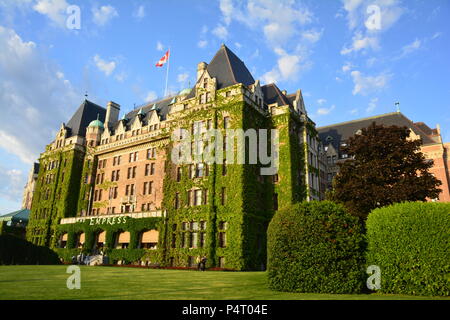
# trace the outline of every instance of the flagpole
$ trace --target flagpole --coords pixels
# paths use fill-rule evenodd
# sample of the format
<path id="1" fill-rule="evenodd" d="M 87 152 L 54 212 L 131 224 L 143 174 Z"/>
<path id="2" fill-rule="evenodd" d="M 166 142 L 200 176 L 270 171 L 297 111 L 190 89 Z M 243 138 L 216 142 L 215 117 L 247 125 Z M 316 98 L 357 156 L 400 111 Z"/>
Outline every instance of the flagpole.
<path id="1" fill-rule="evenodd" d="M 171 54 L 170 50 L 171 50 L 169 46 L 169 54 L 167 67 L 166 76 L 165 95 L 164 93 L 165 98 L 167 95 L 168 83 L 168 79 L 170 64 L 170 58 Z"/>

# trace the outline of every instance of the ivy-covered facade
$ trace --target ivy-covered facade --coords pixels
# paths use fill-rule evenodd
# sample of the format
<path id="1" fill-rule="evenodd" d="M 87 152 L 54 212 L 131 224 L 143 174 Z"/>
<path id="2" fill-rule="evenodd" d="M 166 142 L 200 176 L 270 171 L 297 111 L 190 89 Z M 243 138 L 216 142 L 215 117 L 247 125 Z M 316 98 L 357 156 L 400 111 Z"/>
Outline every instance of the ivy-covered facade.
<path id="1" fill-rule="evenodd" d="M 207 266 L 238 270 L 263 270 L 266 264 L 266 229 L 275 211 L 287 205 L 305 200 L 321 200 L 324 192 L 320 188 L 320 152 L 315 125 L 308 117 L 300 90 L 290 96 L 273 84 L 261 86 L 236 55 L 223 45 L 209 64 L 203 62 L 198 65 L 196 85 L 172 97 L 146 104 L 119 118 L 120 106 L 110 101 L 106 109 L 86 101 L 67 125 L 63 124 L 57 138 L 40 157 L 40 168 L 27 237 L 32 242 L 54 248 L 66 262 L 81 251 L 87 254 L 103 254 L 109 257 L 110 263 L 135 263 L 168 267 L 194 267 L 202 257 L 207 257 Z M 183 157 L 186 150 L 195 155 L 206 151 L 208 146 L 219 146 L 224 151 L 224 161 L 195 160 L 180 162 L 174 161 L 174 154 Z M 272 143 L 278 147 L 276 165 L 277 170 L 269 175 L 262 174 L 264 168 L 274 164 L 261 161 L 261 148 L 268 156 L 276 154 Z M 228 138 L 233 133 L 243 132 L 244 150 Z M 258 157 L 250 146 L 253 131 L 256 135 Z M 184 140 L 186 135 L 195 138 L 181 150 L 179 139 Z M 267 130 L 267 145 L 259 144 L 266 137 L 259 135 L 261 130 Z M 223 138 L 210 137 L 211 128 Z M 243 155 L 245 163 L 237 161 Z M 212 154 L 216 157 L 218 152 L 216 148 Z"/>

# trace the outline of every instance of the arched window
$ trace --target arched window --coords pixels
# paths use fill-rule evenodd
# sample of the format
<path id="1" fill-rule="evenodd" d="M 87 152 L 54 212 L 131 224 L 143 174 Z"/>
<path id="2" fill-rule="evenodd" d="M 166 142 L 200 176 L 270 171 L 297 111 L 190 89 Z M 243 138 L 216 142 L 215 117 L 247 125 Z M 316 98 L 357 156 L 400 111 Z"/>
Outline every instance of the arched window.
<path id="1" fill-rule="evenodd" d="M 60 242 L 60 248 L 66 248 L 67 245 L 68 235 L 69 234 L 65 233 L 61 235 Z"/>
<path id="2" fill-rule="evenodd" d="M 141 233 L 140 238 L 139 246 L 140 248 L 151 249 L 156 249 L 158 241 L 159 236 L 159 232 L 156 230 L 149 230 Z"/>
<path id="3" fill-rule="evenodd" d="M 77 248 L 82 248 L 83 245 L 85 241 L 85 233 L 80 233 L 82 234 L 79 234 L 77 241 Z"/>
<path id="4" fill-rule="evenodd" d="M 127 249 L 129 245 L 130 239 L 130 232 L 128 232 L 124 231 L 126 232 L 121 232 L 117 234 L 116 241 L 116 249 Z"/>

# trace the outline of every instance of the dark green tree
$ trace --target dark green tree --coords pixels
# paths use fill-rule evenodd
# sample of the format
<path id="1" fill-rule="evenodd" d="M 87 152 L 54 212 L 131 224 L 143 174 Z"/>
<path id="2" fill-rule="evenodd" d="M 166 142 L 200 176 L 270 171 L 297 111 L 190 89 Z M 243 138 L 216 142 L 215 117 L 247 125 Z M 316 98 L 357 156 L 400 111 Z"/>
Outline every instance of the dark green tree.
<path id="1" fill-rule="evenodd" d="M 420 151 L 421 141 L 409 139 L 410 131 L 407 127 L 392 126 L 388 127 L 378 125 L 374 122 L 367 128 L 363 129 L 347 141 L 347 146 L 342 148 L 342 152 L 349 156 L 348 160 L 339 164 L 339 172 L 333 182 L 333 189 L 329 195 L 330 199 L 341 203 L 353 214 L 365 220 L 368 214 L 375 208 L 406 201 L 424 201 L 437 198 L 441 190 L 437 187 L 443 184 L 430 173 L 429 169 L 433 166 L 433 161 L 427 160 Z"/>

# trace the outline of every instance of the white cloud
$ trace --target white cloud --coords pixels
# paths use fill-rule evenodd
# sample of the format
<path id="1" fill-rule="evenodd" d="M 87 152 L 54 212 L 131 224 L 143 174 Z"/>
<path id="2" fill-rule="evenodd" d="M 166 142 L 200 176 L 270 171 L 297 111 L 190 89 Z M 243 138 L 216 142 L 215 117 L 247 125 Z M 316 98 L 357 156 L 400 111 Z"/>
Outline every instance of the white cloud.
<path id="1" fill-rule="evenodd" d="M 200 40 L 197 44 L 198 47 L 201 48 L 205 48 L 207 46 L 208 42 L 207 40 Z"/>
<path id="2" fill-rule="evenodd" d="M 401 5 L 401 0 L 342 0 L 344 10 L 347 14 L 347 20 L 349 29 L 351 30 L 359 28 L 366 28 L 365 23 L 372 14 L 367 12 L 367 8 L 372 5 L 378 6 L 380 8 L 381 24 L 381 31 L 385 31 L 394 25 L 400 18 L 405 11 Z"/>
<path id="3" fill-rule="evenodd" d="M 304 6 L 292 0 L 279 0 L 275 1 L 261 0 L 250 0 L 246 3 L 238 0 L 220 0 L 220 7 L 225 24 L 228 26 L 233 19 L 256 30 L 263 30 L 266 39 L 273 45 L 283 45 L 294 36 L 299 34 L 301 29 L 299 27 L 310 23 L 313 19 L 313 14 Z"/>
<path id="4" fill-rule="evenodd" d="M 319 116 L 328 115 L 335 109 L 335 105 L 333 105 L 329 108 L 319 108 L 317 111 L 317 115 Z"/>
<path id="5" fill-rule="evenodd" d="M 118 13 L 116 9 L 110 5 L 107 5 L 103 6 L 99 7 L 101 8 L 95 7 L 92 8 L 93 18 L 94 23 L 100 26 L 104 26 L 105 25 L 111 20 L 115 17 L 118 17 Z"/>
<path id="6" fill-rule="evenodd" d="M 392 75 L 384 73 L 377 76 L 365 76 L 359 71 L 352 71 L 351 74 L 354 84 L 353 95 L 361 94 L 362 95 L 367 95 L 368 93 L 378 91 L 386 87 Z"/>
<path id="7" fill-rule="evenodd" d="M 21 170 L 15 169 L 7 169 L 0 165 L 0 198 L 8 200 L 17 202 L 22 197 L 23 189 L 26 183 L 26 176 Z"/>
<path id="8" fill-rule="evenodd" d="M 351 110 L 350 113 L 350 114 L 355 115 L 357 114 L 359 110 L 356 108 L 355 108 Z"/>
<path id="9" fill-rule="evenodd" d="M 267 83 L 271 82 L 296 80 L 302 71 L 305 71 L 312 63 L 309 59 L 311 52 L 311 46 L 321 38 L 322 32 L 307 26 L 315 20 L 314 16 L 310 10 L 301 2 L 293 0 L 279 0 L 275 1 L 267 0 L 250 0 L 246 2 L 238 0 L 220 0 L 220 7 L 222 14 L 222 20 L 213 32 L 218 38 L 225 39 L 229 36 L 227 27 L 234 21 L 239 23 L 249 28 L 258 37 L 264 38 L 268 45 L 278 56 L 277 63 L 272 69 L 261 76 L 261 79 Z M 283 54 L 280 54 L 279 50 L 283 50 Z"/>
<path id="10" fill-rule="evenodd" d="M 133 14 L 133 16 L 139 20 L 142 19 L 146 16 L 145 7 L 144 5 L 140 5 L 135 11 Z"/>
<path id="11" fill-rule="evenodd" d="M 304 31 L 302 34 L 302 38 L 311 42 L 312 43 L 314 43 L 318 42 L 321 38 L 323 33 L 323 29 L 322 31 L 317 31 L 312 29 L 310 30 Z"/>
<path id="12" fill-rule="evenodd" d="M 376 109 L 378 101 L 378 98 L 372 98 L 370 102 L 368 108 L 366 110 L 367 113 L 371 113 L 372 112 Z"/>
<path id="13" fill-rule="evenodd" d="M 364 36 L 359 32 L 357 32 L 353 38 L 353 40 L 352 44 L 349 48 L 345 47 L 341 50 L 341 55 L 346 55 L 353 52 L 357 52 L 362 50 L 369 49 L 369 48 L 375 50 L 379 49 L 379 42 L 378 38 L 374 37 Z"/>
<path id="14" fill-rule="evenodd" d="M 216 27 L 216 28 L 212 30 L 212 32 L 215 36 L 219 38 L 219 39 L 226 40 L 228 36 L 228 31 L 226 27 L 220 24 Z"/>
<path id="15" fill-rule="evenodd" d="M 317 104 L 322 105 L 327 102 L 327 100 L 322 98 L 317 100 Z"/>
<path id="16" fill-rule="evenodd" d="M 234 45 L 237 46 L 235 47 L 239 49 L 242 48 L 242 44 L 238 42 L 235 42 Z"/>
<path id="17" fill-rule="evenodd" d="M 178 74 L 177 78 L 177 82 L 184 84 L 189 77 L 189 73 L 185 72 L 187 73 L 184 73 Z"/>
<path id="18" fill-rule="evenodd" d="M 38 0 L 33 7 L 34 10 L 39 13 L 45 15 L 56 25 L 60 27 L 66 27 L 66 18 L 67 20 L 66 10 L 69 5 L 65 0 Z"/>
<path id="19" fill-rule="evenodd" d="M 159 51 L 164 51 L 164 46 L 159 40 L 157 43 L 156 49 Z"/>
<path id="20" fill-rule="evenodd" d="M 114 78 L 117 81 L 121 83 L 123 83 L 127 78 L 127 74 L 125 72 L 121 72 L 121 73 L 115 75 Z"/>
<path id="21" fill-rule="evenodd" d="M 82 100 L 82 95 L 68 82 L 60 68 L 41 56 L 35 43 L 24 41 L 14 30 L 5 28 L 0 26 L 0 76 L 0 102 L 2 113 L 0 120 L 0 148 L 7 152 L 15 155 L 23 162 L 29 164 L 36 160 L 47 144 L 54 140 L 54 130 L 59 128 L 62 122 L 67 122 Z"/>
<path id="22" fill-rule="evenodd" d="M 116 67 L 116 63 L 113 61 L 108 62 L 100 58 L 100 57 L 98 54 L 94 56 L 94 61 L 98 69 L 106 75 L 106 76 L 110 76 L 115 69 Z"/>
<path id="23" fill-rule="evenodd" d="M 149 91 L 145 96 L 144 101 L 150 102 L 156 100 L 158 97 L 156 93 L 157 92 L 151 91 Z"/>
<path id="24" fill-rule="evenodd" d="M 276 53 L 280 56 L 277 61 L 277 65 L 273 69 L 262 76 L 262 81 L 265 83 L 275 83 L 281 81 L 296 80 L 299 75 L 301 70 L 304 68 L 306 69 L 309 66 L 306 64 L 302 65 L 302 57 L 299 55 L 290 55 L 285 52 L 281 48 L 275 49 Z"/>
<path id="25" fill-rule="evenodd" d="M 345 73 L 349 71 L 354 67 L 350 62 L 347 62 L 343 65 L 342 70 Z"/>
<path id="26" fill-rule="evenodd" d="M 407 55 L 419 49 L 420 49 L 421 45 L 422 45 L 422 41 L 416 38 L 413 42 L 407 45 L 402 48 L 402 53 L 401 55 L 402 57 Z"/>
<path id="27" fill-rule="evenodd" d="M 431 39 L 433 40 L 438 38 L 444 33 L 440 32 L 436 32 L 432 37 Z"/>

